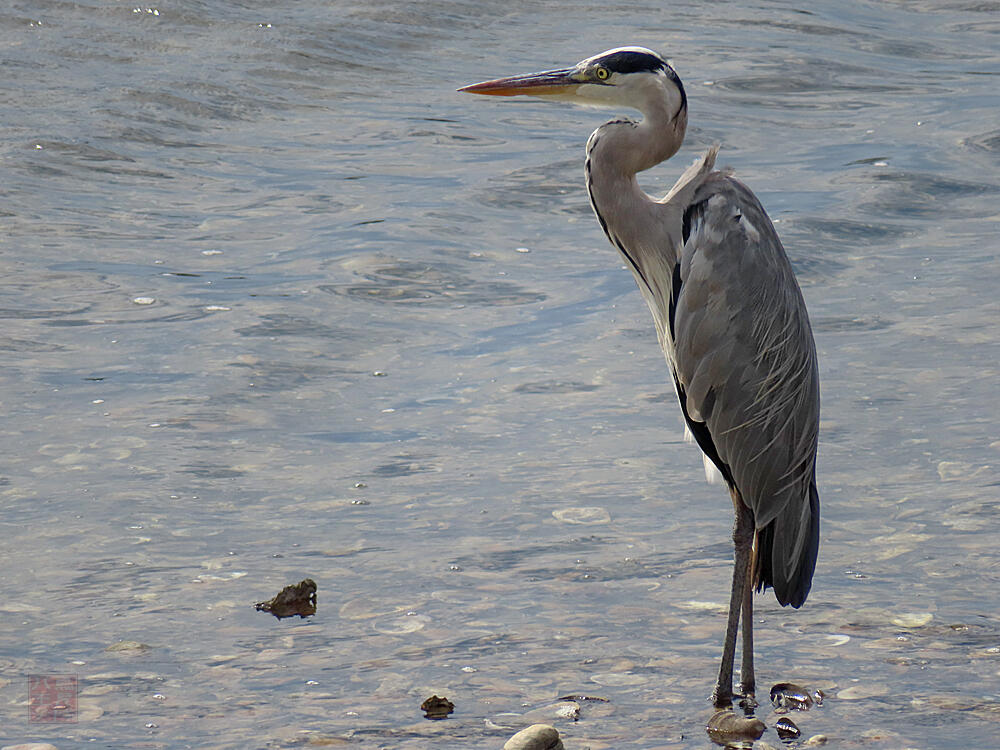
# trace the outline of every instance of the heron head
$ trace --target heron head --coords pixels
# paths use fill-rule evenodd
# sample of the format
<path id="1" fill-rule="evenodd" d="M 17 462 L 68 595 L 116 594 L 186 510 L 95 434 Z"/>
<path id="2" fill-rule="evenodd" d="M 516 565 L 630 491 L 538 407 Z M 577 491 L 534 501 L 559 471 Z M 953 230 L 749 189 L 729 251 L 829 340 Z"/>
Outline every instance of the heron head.
<path id="1" fill-rule="evenodd" d="M 628 107 L 646 111 L 653 105 L 665 103 L 674 117 L 687 107 L 683 85 L 671 65 L 658 54 L 646 48 L 631 46 L 612 49 L 586 59 L 569 68 L 514 76 L 482 82 L 463 87 L 458 91 L 485 95 L 502 96 L 527 95 L 571 102 L 584 105 L 606 107 Z"/>

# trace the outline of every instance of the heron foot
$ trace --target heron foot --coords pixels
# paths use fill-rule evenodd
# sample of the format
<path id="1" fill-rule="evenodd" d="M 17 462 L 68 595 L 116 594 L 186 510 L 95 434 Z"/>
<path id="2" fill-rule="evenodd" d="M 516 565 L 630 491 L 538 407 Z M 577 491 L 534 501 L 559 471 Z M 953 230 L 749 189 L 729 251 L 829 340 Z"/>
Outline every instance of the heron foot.
<path id="1" fill-rule="evenodd" d="M 729 708 L 731 705 L 734 698 L 734 695 L 731 688 L 726 690 L 717 685 L 711 697 L 714 707 L 718 709 Z"/>
<path id="2" fill-rule="evenodd" d="M 755 692 L 753 688 L 748 690 L 741 687 L 742 692 L 738 694 L 730 690 L 722 690 L 717 686 L 712 695 L 711 699 L 716 709 L 730 708 L 734 700 L 738 699 L 738 705 L 749 717 L 759 705 L 755 698 Z"/>

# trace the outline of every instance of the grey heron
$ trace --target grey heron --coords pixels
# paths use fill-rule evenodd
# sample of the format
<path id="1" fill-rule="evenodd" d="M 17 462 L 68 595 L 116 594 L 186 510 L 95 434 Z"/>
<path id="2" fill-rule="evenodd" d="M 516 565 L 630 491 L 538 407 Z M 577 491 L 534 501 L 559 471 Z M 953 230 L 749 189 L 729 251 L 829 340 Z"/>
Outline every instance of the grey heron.
<path id="1" fill-rule="evenodd" d="M 727 171 L 715 171 L 716 145 L 696 160 L 662 199 L 649 196 L 639 187 L 635 175 L 673 156 L 681 146 L 687 126 L 688 104 L 682 81 L 665 58 L 643 47 L 621 47 L 590 57 L 569 68 L 502 78 L 466 86 L 459 91 L 496 96 L 526 95 L 590 105 L 638 109 L 642 119 L 613 119 L 593 131 L 586 146 L 586 181 L 592 207 L 601 226 L 630 269 L 651 312 L 686 425 L 704 455 L 706 473 L 717 471 L 727 484 L 734 507 L 734 567 L 724 648 L 713 698 L 718 707 L 732 704 L 736 641 L 742 615 L 741 691 L 747 704 L 754 705 L 752 593 L 770 587 L 781 605 L 801 606 L 809 593 L 819 544 L 819 500 L 815 476 L 819 415 L 819 382 L 815 346 L 802 293 L 773 224 L 755 195 Z"/>

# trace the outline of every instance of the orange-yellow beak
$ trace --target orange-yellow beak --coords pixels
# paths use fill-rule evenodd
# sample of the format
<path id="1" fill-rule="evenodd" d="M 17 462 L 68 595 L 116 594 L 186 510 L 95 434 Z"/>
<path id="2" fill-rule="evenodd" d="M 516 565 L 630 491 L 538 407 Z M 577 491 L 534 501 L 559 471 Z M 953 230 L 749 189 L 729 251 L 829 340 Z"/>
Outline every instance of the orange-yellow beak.
<path id="1" fill-rule="evenodd" d="M 579 71 L 575 68 L 569 68 L 515 76 L 487 81 L 463 87 L 457 91 L 494 96 L 513 96 L 517 95 L 550 96 L 570 93 L 584 81 L 578 79 Z"/>

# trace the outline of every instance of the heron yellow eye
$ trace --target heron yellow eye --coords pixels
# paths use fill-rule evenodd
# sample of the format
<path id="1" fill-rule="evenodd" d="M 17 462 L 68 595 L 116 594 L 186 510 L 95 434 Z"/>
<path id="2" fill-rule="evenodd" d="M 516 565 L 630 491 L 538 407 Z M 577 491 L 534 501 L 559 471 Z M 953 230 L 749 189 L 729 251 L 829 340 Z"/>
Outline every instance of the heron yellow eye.
<path id="1" fill-rule="evenodd" d="M 609 78 L 610 74 L 607 68 L 601 67 L 596 68 L 596 77 L 600 80 L 605 80 Z"/>

